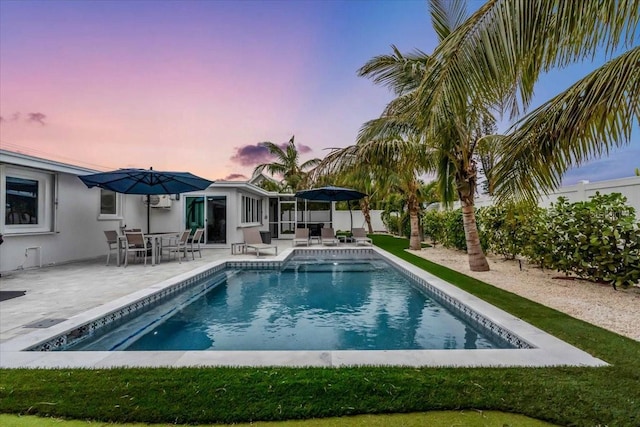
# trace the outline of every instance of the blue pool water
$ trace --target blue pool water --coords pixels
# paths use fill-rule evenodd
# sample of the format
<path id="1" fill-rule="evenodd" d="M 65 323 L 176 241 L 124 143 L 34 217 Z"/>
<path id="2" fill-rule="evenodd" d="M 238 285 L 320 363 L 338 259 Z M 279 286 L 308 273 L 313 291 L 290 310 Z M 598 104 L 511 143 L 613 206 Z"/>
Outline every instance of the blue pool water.
<path id="1" fill-rule="evenodd" d="M 322 262 L 301 258 L 288 263 L 282 269 L 225 271 L 214 278 L 215 286 L 198 287 L 181 295 L 174 301 L 160 305 L 136 319 L 90 341 L 85 341 L 68 350 L 127 350 L 132 351 L 197 350 L 357 350 L 466 349 L 511 348 L 509 344 L 465 321 L 440 304 L 383 260 L 335 260 Z"/>

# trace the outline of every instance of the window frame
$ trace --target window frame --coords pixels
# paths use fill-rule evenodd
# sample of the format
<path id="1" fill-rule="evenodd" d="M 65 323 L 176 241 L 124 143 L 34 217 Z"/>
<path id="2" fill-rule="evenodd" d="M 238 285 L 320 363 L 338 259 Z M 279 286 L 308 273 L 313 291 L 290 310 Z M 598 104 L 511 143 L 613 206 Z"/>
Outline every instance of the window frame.
<path id="1" fill-rule="evenodd" d="M 263 203 L 262 198 L 242 194 L 240 200 L 241 205 L 240 214 L 240 225 L 257 224 L 262 224 L 262 219 Z"/>
<path id="2" fill-rule="evenodd" d="M 2 195 L 2 203 L 0 203 L 0 232 L 7 235 L 53 233 L 55 226 L 55 199 L 54 195 L 57 178 L 56 173 L 19 167 L 11 165 L 0 165 L 0 191 Z M 7 224 L 7 177 L 36 181 L 38 186 L 37 195 L 37 219 L 38 223 L 32 224 Z"/>
<path id="3" fill-rule="evenodd" d="M 103 220 L 107 221 L 114 220 L 123 220 L 123 195 L 120 193 L 114 192 L 110 190 L 99 188 L 100 191 L 98 199 L 98 220 L 102 221 Z M 107 191 L 115 194 L 115 212 L 112 214 L 108 214 L 102 213 L 102 193 Z"/>

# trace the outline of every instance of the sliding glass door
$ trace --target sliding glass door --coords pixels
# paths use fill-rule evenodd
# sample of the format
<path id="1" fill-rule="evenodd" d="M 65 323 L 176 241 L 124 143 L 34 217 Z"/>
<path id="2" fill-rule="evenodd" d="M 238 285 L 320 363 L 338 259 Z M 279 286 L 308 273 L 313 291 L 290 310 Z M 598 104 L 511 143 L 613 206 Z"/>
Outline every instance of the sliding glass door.
<path id="1" fill-rule="evenodd" d="M 225 196 L 185 196 L 185 226 L 193 231 L 198 228 L 205 228 L 205 243 L 218 244 L 227 244 L 226 207 L 227 205 Z"/>

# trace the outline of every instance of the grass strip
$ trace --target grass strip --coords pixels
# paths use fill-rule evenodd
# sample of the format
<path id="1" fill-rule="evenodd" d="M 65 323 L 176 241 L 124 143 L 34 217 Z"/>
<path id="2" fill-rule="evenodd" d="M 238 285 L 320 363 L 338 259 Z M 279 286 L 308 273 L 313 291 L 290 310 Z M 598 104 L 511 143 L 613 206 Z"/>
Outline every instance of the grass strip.
<path id="1" fill-rule="evenodd" d="M 51 370 L 21 369 L 0 371 L 0 413 L 33 414 L 73 419 L 118 422 L 205 424 L 317 418 L 363 414 L 378 414 L 420 412 L 438 410 L 494 410 L 521 414 L 560 425 L 581 426 L 606 425 L 639 426 L 640 374 L 637 365 L 640 343 L 589 324 L 405 252 L 409 241 L 388 236 L 374 236 L 374 244 L 430 272 L 611 364 L 604 368 L 408 368 L 370 367 L 331 369 L 325 368 L 214 368 L 106 369 L 102 370 L 72 369 Z"/>

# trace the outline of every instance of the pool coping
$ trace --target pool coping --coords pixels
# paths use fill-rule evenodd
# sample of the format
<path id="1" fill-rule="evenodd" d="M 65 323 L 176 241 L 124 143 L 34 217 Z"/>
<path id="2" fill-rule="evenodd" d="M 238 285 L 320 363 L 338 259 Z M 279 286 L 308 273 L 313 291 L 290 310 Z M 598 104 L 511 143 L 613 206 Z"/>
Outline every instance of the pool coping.
<path id="1" fill-rule="evenodd" d="M 74 316 L 61 323 L 17 337 L 0 344 L 0 368 L 97 368 L 134 367 L 274 366 L 303 367 L 382 366 L 439 367 L 491 367 L 524 366 L 531 367 L 554 366 L 607 366 L 607 363 L 561 340 L 413 265 L 375 246 L 360 248 L 289 248 L 275 258 L 237 261 L 229 260 L 219 260 L 181 274 Z M 124 307 L 211 271 L 230 266 L 252 266 L 261 265 L 267 268 L 280 265 L 295 253 L 314 253 L 318 251 L 333 253 L 347 253 L 351 251 L 373 251 L 413 278 L 424 283 L 488 319 L 500 328 L 514 334 L 531 348 L 466 350 L 369 350 L 285 351 L 162 351 L 156 352 L 114 351 L 24 351 L 41 343 L 74 330 L 97 319 L 103 318 Z"/>

